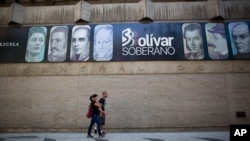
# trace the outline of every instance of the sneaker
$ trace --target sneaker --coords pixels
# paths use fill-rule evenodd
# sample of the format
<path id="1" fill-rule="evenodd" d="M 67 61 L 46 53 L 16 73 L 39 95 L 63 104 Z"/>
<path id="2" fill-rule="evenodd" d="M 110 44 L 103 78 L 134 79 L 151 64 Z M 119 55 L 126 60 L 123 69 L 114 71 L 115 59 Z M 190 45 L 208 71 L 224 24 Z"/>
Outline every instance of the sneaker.
<path id="1" fill-rule="evenodd" d="M 91 135 L 87 135 L 87 138 L 93 138 L 93 136 Z"/>
<path id="2" fill-rule="evenodd" d="M 94 133 L 97 134 L 97 129 L 94 129 Z"/>
<path id="3" fill-rule="evenodd" d="M 99 138 L 104 138 L 105 136 L 106 135 L 103 134 L 99 135 Z"/>
<path id="4" fill-rule="evenodd" d="M 101 133 L 105 135 L 106 133 L 102 131 Z"/>

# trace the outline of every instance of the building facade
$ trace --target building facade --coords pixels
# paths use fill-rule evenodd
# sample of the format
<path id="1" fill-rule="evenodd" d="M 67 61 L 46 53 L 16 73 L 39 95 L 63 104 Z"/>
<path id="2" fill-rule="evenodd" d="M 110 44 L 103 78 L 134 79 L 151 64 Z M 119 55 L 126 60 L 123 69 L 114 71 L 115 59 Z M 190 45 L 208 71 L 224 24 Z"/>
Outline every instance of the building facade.
<path id="1" fill-rule="evenodd" d="M 249 58 L 242 59 L 236 58 L 231 49 L 229 59 L 211 59 L 208 46 L 205 50 L 205 58 L 192 60 L 175 58 L 167 60 L 162 59 L 156 60 L 146 59 L 121 59 L 113 54 L 118 59 L 113 61 L 103 61 L 94 60 L 78 62 L 69 61 L 55 62 L 45 61 L 40 62 L 8 61 L 4 62 L 5 57 L 1 57 L 0 70 L 0 131 L 85 131 L 90 120 L 86 117 L 89 102 L 89 96 L 95 93 L 101 95 L 101 91 L 108 91 L 109 95 L 107 102 L 107 119 L 106 123 L 109 130 L 134 131 L 160 131 L 176 130 L 227 129 L 232 124 L 250 124 L 250 94 L 250 62 Z M 128 24 L 151 25 L 159 23 L 165 23 L 170 25 L 167 30 L 174 26 L 183 27 L 183 23 L 199 23 L 205 32 L 207 23 L 224 24 L 226 33 L 230 32 L 229 23 L 249 23 L 250 2 L 246 0 L 211 0 L 183 1 L 173 0 L 165 1 L 137 0 L 97 1 L 92 0 L 86 1 L 43 1 L 39 2 L 18 0 L 14 3 L 7 1 L 1 3 L 0 12 L 0 28 L 8 31 L 10 28 L 15 30 L 24 29 L 28 34 L 28 28 L 40 26 L 47 27 L 47 39 L 54 26 L 69 26 L 70 30 L 77 25 L 91 25 L 91 28 L 97 25 L 125 26 Z M 1 42 L 5 42 L 5 36 L 1 35 Z M 228 33 L 227 43 L 231 44 L 229 37 Z M 114 43 L 116 39 L 116 34 L 114 29 Z M 119 48 L 116 43 L 112 48 Z M 181 49 L 186 45 L 180 44 Z M 202 37 L 207 37 L 204 32 Z M 93 28 L 90 34 L 94 34 Z M 69 37 L 73 36 L 69 31 Z"/>

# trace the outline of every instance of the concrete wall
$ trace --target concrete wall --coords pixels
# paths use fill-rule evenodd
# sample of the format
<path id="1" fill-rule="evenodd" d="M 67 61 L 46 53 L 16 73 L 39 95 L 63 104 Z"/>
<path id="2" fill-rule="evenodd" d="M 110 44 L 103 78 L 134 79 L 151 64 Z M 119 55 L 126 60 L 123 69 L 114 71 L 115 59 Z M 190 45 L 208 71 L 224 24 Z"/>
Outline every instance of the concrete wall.
<path id="1" fill-rule="evenodd" d="M 21 6 L 17 4 L 14 4 L 10 7 L 0 7 L 0 25 L 7 25 L 12 22 L 24 25 L 35 24 L 65 24 L 74 23 L 80 20 L 87 22 L 95 23 L 102 22 L 136 22 L 141 20 L 147 18 L 151 19 L 155 21 L 169 21 L 200 20 L 212 20 L 218 18 L 228 20 L 232 20 L 249 19 L 250 3 L 248 0 L 233 0 L 227 1 L 219 0 L 215 0 L 184 2 L 153 2 L 149 0 L 140 0 L 139 2 L 129 3 L 114 3 L 90 4 L 84 1 L 81 1 L 75 5 L 45 6 Z"/>
<path id="2" fill-rule="evenodd" d="M 249 124 L 250 102 L 249 92 L 250 74 L 250 61 L 162 61 L 156 62 L 145 62 L 81 63 L 74 63 L 10 64 L 1 64 L 0 89 L 0 126 L 1 131 L 65 131 L 86 130 L 90 120 L 85 117 L 89 101 L 89 96 L 94 93 L 100 94 L 103 90 L 107 90 L 109 93 L 107 108 L 108 115 L 107 122 L 108 128 L 125 130 L 129 129 L 160 130 L 193 128 L 203 129 L 201 128 L 217 129 L 223 127 L 227 127 L 231 124 Z M 236 118 L 236 112 L 245 111 L 248 118 Z"/>
<path id="3" fill-rule="evenodd" d="M 181 129 L 214 129 L 227 128 L 231 124 L 250 124 L 250 94 L 250 60 L 235 61 L 174 61 L 130 62 L 93 62 L 71 63 L 20 63 L 0 64 L 0 131 L 85 131 L 90 121 L 85 116 L 89 102 L 89 96 L 94 93 L 100 94 L 104 89 L 110 93 L 107 102 L 107 125 L 108 129 L 135 130 L 154 130 Z M 80 21 L 95 23 L 126 22 L 132 21 L 136 22 L 145 18 L 157 21 L 196 21 L 203 20 L 207 21 L 219 17 L 228 20 L 241 20 L 250 18 L 248 13 L 250 3 L 246 1 L 230 1 L 212 0 L 197 2 L 154 2 L 143 0 L 137 3 L 105 4 L 90 4 L 89 10 L 84 10 L 85 2 L 81 2 L 76 5 L 58 6 L 24 7 L 17 5 L 8 8 L 0 8 L 0 25 L 5 26 L 13 22 L 23 25 L 58 24 L 74 23 Z M 247 113 L 247 118 L 237 118 L 235 113 L 242 110 Z M 19 9 L 24 12 L 16 19 Z M 230 13 L 241 15 L 239 18 L 230 14 Z"/>

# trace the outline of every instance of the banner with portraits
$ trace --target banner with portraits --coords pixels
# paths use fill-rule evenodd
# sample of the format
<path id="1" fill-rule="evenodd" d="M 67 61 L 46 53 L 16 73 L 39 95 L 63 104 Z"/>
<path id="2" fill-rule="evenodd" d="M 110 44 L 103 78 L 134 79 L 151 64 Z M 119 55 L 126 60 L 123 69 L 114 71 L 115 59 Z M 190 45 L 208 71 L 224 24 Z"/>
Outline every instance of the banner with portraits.
<path id="1" fill-rule="evenodd" d="M 246 21 L 215 23 L 207 23 L 203 22 L 199 23 L 179 23 L 155 22 L 147 24 L 139 23 L 102 24 L 76 25 L 32 26 L 10 27 L 0 27 L 0 62 L 4 63 L 45 62 L 77 62 L 120 61 L 143 61 L 194 60 L 227 60 L 250 59 L 250 37 L 249 30 L 250 22 Z"/>

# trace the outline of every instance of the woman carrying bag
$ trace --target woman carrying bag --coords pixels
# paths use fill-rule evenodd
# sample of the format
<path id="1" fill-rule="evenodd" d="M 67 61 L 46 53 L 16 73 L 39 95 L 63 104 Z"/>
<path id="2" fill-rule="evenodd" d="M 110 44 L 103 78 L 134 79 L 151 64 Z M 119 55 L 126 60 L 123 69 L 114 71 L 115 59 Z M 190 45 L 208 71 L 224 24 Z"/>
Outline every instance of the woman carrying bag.
<path id="1" fill-rule="evenodd" d="M 93 112 L 90 124 L 88 128 L 88 133 L 87 137 L 89 138 L 93 138 L 92 134 L 91 136 L 91 131 L 94 124 L 97 123 L 97 129 L 99 137 L 99 138 L 103 138 L 105 135 L 101 133 L 101 127 L 100 112 L 103 114 L 105 114 L 105 112 L 101 109 L 101 105 L 98 101 L 98 95 L 96 94 L 92 94 L 94 95 L 90 96 L 91 106 L 93 110 Z"/>

